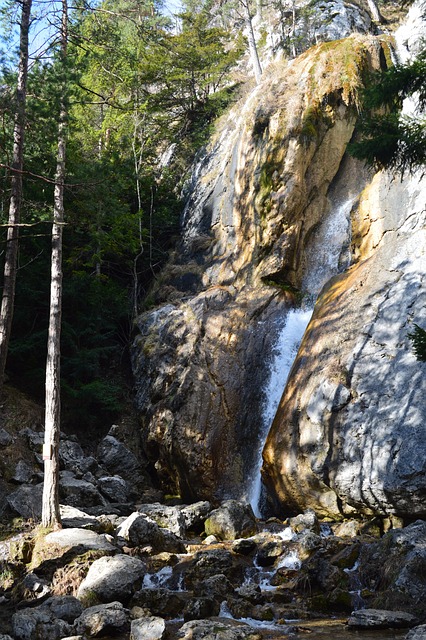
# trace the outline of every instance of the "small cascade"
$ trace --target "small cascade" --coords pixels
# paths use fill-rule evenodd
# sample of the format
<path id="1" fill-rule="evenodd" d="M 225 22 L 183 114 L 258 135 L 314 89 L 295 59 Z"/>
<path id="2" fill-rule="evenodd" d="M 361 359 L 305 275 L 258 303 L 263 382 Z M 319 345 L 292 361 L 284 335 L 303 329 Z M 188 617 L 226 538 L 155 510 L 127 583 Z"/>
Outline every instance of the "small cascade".
<path id="1" fill-rule="evenodd" d="M 145 574 L 142 584 L 142 588 L 149 589 L 165 588 L 174 591 L 180 592 L 185 590 L 184 585 L 184 577 L 183 573 L 175 574 L 172 566 L 165 566 L 155 573 L 149 573 Z"/>
<path id="2" fill-rule="evenodd" d="M 260 471 L 262 466 L 262 450 L 284 389 L 293 363 L 298 351 L 303 335 L 312 315 L 316 298 L 324 285 L 332 276 L 342 271 L 350 265 L 350 214 L 354 199 L 349 198 L 334 207 L 313 235 L 311 243 L 305 250 L 308 257 L 305 277 L 302 283 L 302 288 L 305 293 L 305 301 L 300 308 L 292 309 L 283 320 L 278 328 L 278 336 L 274 347 L 269 370 L 269 376 L 265 389 L 265 398 L 262 423 L 259 435 L 259 441 L 249 494 L 249 501 L 257 518 L 262 518 L 262 484 Z"/>

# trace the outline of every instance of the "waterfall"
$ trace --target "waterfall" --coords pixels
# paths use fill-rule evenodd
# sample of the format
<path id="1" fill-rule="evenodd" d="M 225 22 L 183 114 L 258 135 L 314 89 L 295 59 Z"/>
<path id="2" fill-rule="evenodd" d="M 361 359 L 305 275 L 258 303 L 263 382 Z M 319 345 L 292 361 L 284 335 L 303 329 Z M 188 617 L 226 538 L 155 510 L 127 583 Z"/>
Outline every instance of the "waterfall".
<path id="1" fill-rule="evenodd" d="M 262 466 L 262 450 L 281 398 L 293 363 L 297 354 L 303 335 L 312 315 L 316 298 L 324 285 L 330 278 L 349 266 L 350 262 L 350 215 L 354 199 L 350 198 L 333 207 L 314 234 L 309 245 L 305 250 L 308 255 L 306 273 L 302 283 L 302 288 L 305 293 L 305 300 L 301 307 L 293 309 L 283 318 L 278 329 L 278 335 L 273 349 L 268 378 L 265 387 L 265 398 L 262 414 L 262 422 L 259 434 L 258 447 L 249 490 L 249 501 L 257 518 L 262 517 L 262 484 L 260 471 Z"/>

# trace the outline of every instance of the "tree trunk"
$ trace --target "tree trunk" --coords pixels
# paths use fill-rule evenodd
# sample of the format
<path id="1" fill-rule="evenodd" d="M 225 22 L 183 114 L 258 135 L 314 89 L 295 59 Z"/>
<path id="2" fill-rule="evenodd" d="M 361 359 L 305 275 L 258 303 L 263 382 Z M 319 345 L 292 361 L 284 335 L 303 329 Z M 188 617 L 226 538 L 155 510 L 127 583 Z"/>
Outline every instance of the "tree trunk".
<path id="1" fill-rule="evenodd" d="M 19 228 L 22 193 L 22 178 L 25 122 L 26 118 L 26 102 L 28 67 L 28 41 L 32 0 L 22 0 L 22 5 L 20 31 L 20 54 L 16 98 L 16 110 L 14 123 L 12 169 L 7 238 L 5 253 L 3 290 L 0 317 L 0 393 L 3 387 L 8 350 L 13 318 L 18 252 Z"/>
<path id="2" fill-rule="evenodd" d="M 45 441 L 43 453 L 44 461 L 44 479 L 42 513 L 42 524 L 47 527 L 60 526 L 59 491 L 59 445 L 60 423 L 60 348 L 62 301 L 62 239 L 64 219 L 64 188 L 66 155 L 67 91 L 65 78 L 61 94 L 61 103 L 59 116 L 57 166 L 55 179 L 52 241 L 50 306 L 45 391 Z M 62 61 L 65 66 L 67 51 L 67 29 L 68 21 L 67 0 L 62 0 L 61 46 Z"/>
<path id="3" fill-rule="evenodd" d="M 382 24 L 386 21 L 385 20 L 381 13 L 379 8 L 375 0 L 367 0 L 368 5 L 373 21 Z"/>
<path id="4" fill-rule="evenodd" d="M 257 85 L 258 83 L 259 85 L 262 74 L 262 69 L 259 58 L 254 34 L 251 15 L 248 0 L 240 0 L 241 4 L 244 9 L 245 19 L 248 35 L 248 40 L 250 56 Z"/>

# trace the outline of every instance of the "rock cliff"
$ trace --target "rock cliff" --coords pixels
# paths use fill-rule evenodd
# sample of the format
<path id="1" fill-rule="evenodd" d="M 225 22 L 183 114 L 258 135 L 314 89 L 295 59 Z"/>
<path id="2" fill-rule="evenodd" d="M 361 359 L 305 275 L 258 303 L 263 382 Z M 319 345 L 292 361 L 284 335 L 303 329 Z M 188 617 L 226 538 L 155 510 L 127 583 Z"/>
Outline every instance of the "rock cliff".
<path id="1" fill-rule="evenodd" d="M 420 434 L 420 366 L 412 356 L 406 328 L 412 319 L 421 323 L 421 262 L 420 184 L 393 182 L 385 176 L 371 177 L 344 153 L 357 123 L 360 90 L 367 70 L 385 68 L 390 60 L 389 37 L 353 34 L 345 39 L 318 44 L 293 60 L 270 63 L 259 86 L 243 98 L 220 123 L 209 147 L 200 155 L 187 191 L 187 202 L 183 216 L 183 239 L 151 297 L 156 307 L 139 316 L 133 350 L 136 396 L 146 450 L 165 486 L 187 498 L 239 498 L 247 495 L 259 440 L 269 363 L 278 334 L 290 309 L 301 302 L 309 274 L 318 228 L 339 202 L 353 201 L 353 266 L 329 285 L 321 296 L 266 445 L 264 478 L 280 509 L 312 506 L 324 514 L 336 516 L 349 509 L 391 512 L 390 504 L 408 505 L 408 495 L 421 466 L 412 456 L 409 470 L 403 462 L 420 442 L 406 433 Z M 388 477 L 379 496 L 377 489 L 385 468 Z M 420 494 L 415 512 L 422 513 Z M 383 199 L 393 197 L 393 207 Z M 392 496 L 383 507 L 385 494 Z"/>

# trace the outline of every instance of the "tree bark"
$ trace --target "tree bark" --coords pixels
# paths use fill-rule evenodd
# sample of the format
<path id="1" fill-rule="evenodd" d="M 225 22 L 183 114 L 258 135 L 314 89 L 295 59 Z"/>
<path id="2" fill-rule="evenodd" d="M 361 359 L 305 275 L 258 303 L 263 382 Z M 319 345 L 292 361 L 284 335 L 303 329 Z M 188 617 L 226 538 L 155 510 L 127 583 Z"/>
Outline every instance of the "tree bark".
<path id="1" fill-rule="evenodd" d="M 373 21 L 378 22 L 376 23 L 382 24 L 386 21 L 385 20 L 381 13 L 379 8 L 375 0 L 367 0 L 368 5 Z"/>
<path id="2" fill-rule="evenodd" d="M 65 78 L 62 89 L 58 131 L 58 143 L 57 164 L 55 180 L 52 239 L 50 307 L 48 335 L 45 392 L 45 442 L 43 454 L 44 460 L 44 477 L 42 515 L 42 524 L 47 527 L 60 526 L 59 491 L 59 446 L 60 424 L 60 349 L 62 302 L 62 241 L 64 218 L 64 188 L 66 161 L 67 90 Z M 66 65 L 68 14 L 67 0 L 62 0 L 61 51 L 63 65 Z"/>
<path id="3" fill-rule="evenodd" d="M 14 123 L 12 169 L 7 238 L 5 253 L 3 289 L 0 316 L 0 394 L 4 383 L 5 371 L 13 317 L 18 256 L 19 229 L 22 193 L 22 179 L 24 144 L 24 137 L 26 114 L 26 104 L 28 65 L 28 43 L 32 0 L 22 0 L 22 5 L 20 31 L 20 53 L 16 97 L 16 107 Z"/>

